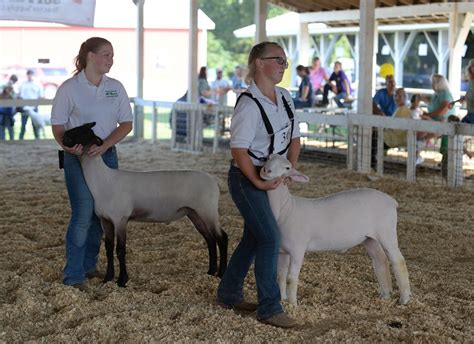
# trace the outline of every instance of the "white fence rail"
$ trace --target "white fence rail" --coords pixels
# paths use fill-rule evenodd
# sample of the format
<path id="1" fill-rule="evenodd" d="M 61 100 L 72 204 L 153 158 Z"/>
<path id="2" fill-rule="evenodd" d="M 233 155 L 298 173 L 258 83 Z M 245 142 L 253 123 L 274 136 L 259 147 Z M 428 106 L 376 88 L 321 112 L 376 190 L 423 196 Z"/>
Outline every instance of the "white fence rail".
<path id="1" fill-rule="evenodd" d="M 361 151 L 360 146 L 355 149 L 354 145 L 361 141 L 360 128 L 367 127 L 377 128 L 378 133 L 377 146 L 377 166 L 376 173 L 383 176 L 384 146 L 383 130 L 388 129 L 396 129 L 405 131 L 407 136 L 407 146 L 406 179 L 410 181 L 414 181 L 416 177 L 416 167 L 415 163 L 416 149 L 416 132 L 424 132 L 433 133 L 439 136 L 448 135 L 448 154 L 447 181 L 449 186 L 459 186 L 463 184 L 463 148 L 464 136 L 474 136 L 474 126 L 470 124 L 456 123 L 443 123 L 432 121 L 427 121 L 386 117 L 352 113 L 337 116 L 333 115 L 324 115 L 317 112 L 301 112 L 297 111 L 297 116 L 300 123 L 304 122 L 310 124 L 323 124 L 342 127 L 348 129 L 347 142 L 347 156 L 348 168 L 355 168 L 354 163 L 359 159 L 361 154 L 371 156 L 371 151 Z"/>
<path id="2" fill-rule="evenodd" d="M 378 133 L 377 146 L 377 160 L 376 173 L 382 176 L 384 172 L 384 129 L 395 129 L 405 131 L 407 136 L 406 179 L 413 182 L 416 178 L 416 132 L 423 132 L 433 133 L 439 136 L 446 135 L 448 139 L 447 170 L 447 183 L 451 186 L 463 186 L 464 175 L 463 170 L 463 147 L 464 137 L 474 138 L 474 125 L 459 123 L 442 123 L 441 122 L 394 118 L 352 113 L 345 111 L 340 112 L 328 110 L 324 110 L 324 114 L 320 111 L 296 110 L 296 117 L 299 122 L 319 127 L 324 126 L 335 128 L 344 128 L 346 135 L 339 135 L 332 133 L 302 132 L 302 139 L 327 139 L 344 143 L 347 148 L 346 155 L 347 168 L 363 171 L 361 160 L 370 161 L 371 151 L 361 144 L 366 140 L 370 140 L 371 128 L 376 128 Z M 185 102 L 170 102 L 130 98 L 134 106 L 143 108 L 151 107 L 151 141 L 155 143 L 158 139 L 157 127 L 159 110 L 163 108 L 168 109 L 171 114 L 171 145 L 173 149 L 199 152 L 203 150 L 203 143 L 205 139 L 212 139 L 212 153 L 217 152 L 220 140 L 224 137 L 228 138 L 228 128 L 233 109 L 227 106 L 189 103 Z M 5 100 L 1 99 L 0 106 L 26 106 L 51 105 L 53 100 Z"/>
<path id="3" fill-rule="evenodd" d="M 363 151 L 363 145 L 358 143 L 371 138 L 362 135 L 362 128 L 369 128 L 364 133 L 371 132 L 370 128 L 377 128 L 378 133 L 377 146 L 377 161 L 376 172 L 379 176 L 384 174 L 384 145 L 383 132 L 387 129 L 395 129 L 405 131 L 407 136 L 406 179 L 413 182 L 416 178 L 416 132 L 429 132 L 440 136 L 444 135 L 448 136 L 448 152 L 447 183 L 451 186 L 461 186 L 463 182 L 463 136 L 474 137 L 474 126 L 468 124 L 454 123 L 445 123 L 407 119 L 398 119 L 386 117 L 352 113 L 345 111 L 334 113 L 329 110 L 325 115 L 318 111 L 301 111 L 297 110 L 297 118 L 300 123 L 343 128 L 348 132 L 346 136 L 335 135 L 310 132 L 302 132 L 302 138 L 311 138 L 316 139 L 325 136 L 331 140 L 344 141 L 347 146 L 346 158 L 347 168 L 361 170 L 360 161 L 364 155 L 370 162 L 371 150 Z M 174 104 L 168 103 L 164 104 L 168 107 L 172 106 L 171 119 L 172 134 L 171 145 L 173 149 L 185 150 L 193 152 L 203 151 L 204 131 L 209 130 L 212 137 L 212 153 L 216 152 L 221 139 L 232 114 L 234 108 L 226 106 L 179 102 Z M 184 132 L 178 127 L 184 116 Z M 161 102 L 149 102 L 146 104 L 160 106 Z M 152 131 L 156 131 L 154 125 Z"/>

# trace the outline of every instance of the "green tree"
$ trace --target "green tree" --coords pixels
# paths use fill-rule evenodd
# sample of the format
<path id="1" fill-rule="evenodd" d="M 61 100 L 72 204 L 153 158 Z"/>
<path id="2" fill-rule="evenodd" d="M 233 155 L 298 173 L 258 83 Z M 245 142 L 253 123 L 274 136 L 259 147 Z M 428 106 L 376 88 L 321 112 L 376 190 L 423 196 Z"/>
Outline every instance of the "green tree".
<path id="1" fill-rule="evenodd" d="M 234 30 L 250 25 L 254 23 L 255 4 L 255 0 L 200 0 L 200 9 L 213 20 L 216 26 L 214 30 L 208 33 L 208 63 L 210 67 L 223 67 L 225 75 L 233 72 L 234 66 L 238 64 L 246 64 L 249 50 L 254 43 L 253 38 L 245 39 L 236 38 L 233 33 Z M 287 11 L 280 7 L 269 4 L 268 18 L 285 13 Z"/>

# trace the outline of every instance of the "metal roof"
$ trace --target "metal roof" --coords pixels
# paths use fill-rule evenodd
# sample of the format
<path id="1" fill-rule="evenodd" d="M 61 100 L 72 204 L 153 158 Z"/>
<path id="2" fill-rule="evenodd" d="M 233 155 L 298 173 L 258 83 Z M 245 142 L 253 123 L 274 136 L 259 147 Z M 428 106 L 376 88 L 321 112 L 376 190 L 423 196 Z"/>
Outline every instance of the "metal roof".
<path id="1" fill-rule="evenodd" d="M 467 1 L 425 0 L 376 0 L 375 4 L 376 8 L 376 18 L 379 24 L 386 24 L 384 25 L 397 24 L 444 23 L 449 22 L 449 15 L 455 11 L 462 13 L 472 11 L 473 2 Z M 358 12 L 360 5 L 360 0 L 269 0 L 270 3 L 277 5 L 302 14 L 303 20 L 309 22 L 323 22 L 331 26 L 352 26 L 357 25 L 359 21 Z"/>

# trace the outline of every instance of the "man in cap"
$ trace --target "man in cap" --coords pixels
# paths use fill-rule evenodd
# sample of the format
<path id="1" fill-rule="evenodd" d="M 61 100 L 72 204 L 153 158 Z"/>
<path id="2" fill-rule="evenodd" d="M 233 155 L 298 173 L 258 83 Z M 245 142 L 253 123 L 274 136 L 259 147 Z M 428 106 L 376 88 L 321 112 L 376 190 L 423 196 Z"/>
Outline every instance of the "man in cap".
<path id="1" fill-rule="evenodd" d="M 216 102 L 221 105 L 228 105 L 227 102 L 227 94 L 232 88 L 227 80 L 223 79 L 223 72 L 221 68 L 217 68 L 216 71 L 216 80 L 214 80 L 211 84 L 211 88 L 213 91 L 213 97 Z"/>
<path id="2" fill-rule="evenodd" d="M 44 91 L 42 85 L 34 79 L 34 70 L 28 70 L 26 74 L 27 74 L 27 79 L 20 87 L 19 94 L 19 98 L 24 99 L 39 99 L 44 97 Z M 23 141 L 26 129 L 26 125 L 30 116 L 29 111 L 23 111 L 21 117 L 21 126 L 20 135 L 19 139 Z M 32 119 L 33 132 L 36 139 L 40 138 L 39 137 L 39 128 L 34 124 Z M 31 109 L 31 110 L 37 113 L 39 108 L 35 107 Z"/>

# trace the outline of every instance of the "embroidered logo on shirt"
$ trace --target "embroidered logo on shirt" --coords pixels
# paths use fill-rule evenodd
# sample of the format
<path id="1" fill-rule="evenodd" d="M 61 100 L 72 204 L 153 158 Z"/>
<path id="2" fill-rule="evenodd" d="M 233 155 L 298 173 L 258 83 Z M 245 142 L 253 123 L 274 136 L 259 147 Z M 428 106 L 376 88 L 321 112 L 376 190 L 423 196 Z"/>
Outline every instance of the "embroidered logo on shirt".
<path id="1" fill-rule="evenodd" d="M 108 97 L 118 97 L 118 92 L 115 90 L 106 90 L 105 92 L 105 96 Z"/>

